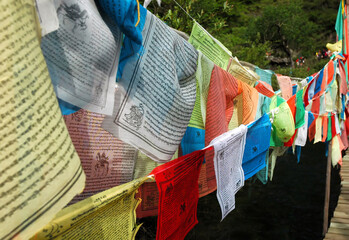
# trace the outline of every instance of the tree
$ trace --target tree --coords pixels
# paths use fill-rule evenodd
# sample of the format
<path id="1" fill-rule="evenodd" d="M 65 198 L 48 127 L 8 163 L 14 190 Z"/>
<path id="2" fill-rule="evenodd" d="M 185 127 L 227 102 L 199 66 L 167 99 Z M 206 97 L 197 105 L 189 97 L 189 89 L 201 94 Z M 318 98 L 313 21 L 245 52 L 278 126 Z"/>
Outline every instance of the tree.
<path id="1" fill-rule="evenodd" d="M 271 42 L 273 49 L 277 49 L 285 54 L 290 60 L 293 68 L 294 66 L 294 59 L 296 59 L 303 49 L 311 49 L 312 43 L 311 39 L 318 27 L 312 22 L 308 20 L 307 15 L 303 10 L 301 1 L 291 1 L 289 2 L 285 2 L 274 5 L 266 6 L 263 10 L 262 14 L 253 21 L 252 22 L 249 27 L 250 31 L 248 36 L 252 39 L 260 33 L 262 43 L 263 42 Z"/>
<path id="2" fill-rule="evenodd" d="M 236 56 L 241 60 L 250 62 L 263 68 L 277 67 L 274 65 L 270 66 L 269 59 L 265 58 L 266 52 L 273 52 L 273 56 L 280 60 L 287 59 L 294 67 L 294 61 L 300 54 L 309 59 L 314 56 L 316 51 L 325 47 L 326 43 L 335 41 L 335 33 L 334 29 L 335 21 L 338 9 L 339 0 L 335 1 L 317 0 L 311 1 L 289 0 L 176 0 L 188 13 L 210 33 L 227 47 Z M 177 5 L 173 0 L 162 0 L 160 8 L 154 0 L 149 6 L 149 10 L 155 14 L 171 27 L 190 34 L 193 22 L 191 18 L 181 9 Z M 307 68 L 312 69 L 312 62 L 307 60 Z"/>

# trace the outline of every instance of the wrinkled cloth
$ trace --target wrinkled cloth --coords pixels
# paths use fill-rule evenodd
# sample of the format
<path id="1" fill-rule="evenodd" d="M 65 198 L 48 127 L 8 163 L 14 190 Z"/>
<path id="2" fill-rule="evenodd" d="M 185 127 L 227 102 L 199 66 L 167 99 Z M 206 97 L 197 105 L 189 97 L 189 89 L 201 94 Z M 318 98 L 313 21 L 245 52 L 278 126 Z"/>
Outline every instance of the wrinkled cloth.
<path id="1" fill-rule="evenodd" d="M 141 12 L 146 11 L 144 7 L 140 5 L 137 5 L 137 1 L 133 0 L 98 0 L 99 3 L 103 10 L 107 13 L 109 17 L 113 19 L 120 28 L 123 33 L 132 40 L 138 44 L 142 44 L 142 31 L 143 27 L 141 23 L 145 21 L 140 19 L 140 23 L 136 26 L 138 19 L 138 6 Z M 144 14 L 140 14 L 140 17 L 144 17 Z"/>
<path id="2" fill-rule="evenodd" d="M 206 146 L 216 137 L 228 131 L 228 125 L 230 121 L 233 114 L 234 104 L 234 99 L 238 94 L 238 81 L 234 77 L 224 70 L 219 67 L 215 65 L 213 69 L 209 89 L 207 103 L 206 126 L 205 144 Z"/>
<path id="3" fill-rule="evenodd" d="M 260 80 L 270 85 L 272 84 L 271 81 L 271 79 L 274 74 L 274 72 L 270 70 L 267 70 L 261 69 L 258 67 L 256 67 L 255 70 L 256 74 L 260 76 Z"/>
<path id="4" fill-rule="evenodd" d="M 154 169 L 150 174 L 154 175 L 159 192 L 159 200 L 158 215 L 156 240 L 168 239 L 183 239 L 190 230 L 198 223 L 197 216 L 197 207 L 199 195 L 198 188 L 198 181 L 200 170 L 205 154 L 206 150 L 200 150 L 184 156 L 162 165 Z"/>
<path id="5" fill-rule="evenodd" d="M 216 195 L 221 208 L 222 216 L 221 221 L 235 208 L 235 195 L 240 188 L 244 186 L 244 172 L 242 166 L 242 162 L 246 140 L 247 127 L 241 124 L 239 127 L 219 136 L 211 141 L 210 145 L 214 147 L 215 154 L 214 155 L 214 164 L 217 187 L 217 191 Z"/>
<path id="6" fill-rule="evenodd" d="M 247 84 L 243 82 L 239 81 L 239 94 L 242 94 L 242 111 L 238 111 L 239 116 L 240 114 L 243 115 L 238 118 L 242 119 L 241 125 L 242 124 L 247 124 L 253 121 L 254 121 L 257 112 L 258 104 L 259 93 L 255 89 L 251 87 Z"/>
<path id="7" fill-rule="evenodd" d="M 122 77 L 119 81 L 115 96 L 115 104 L 113 115 L 105 117 L 102 127 L 121 140 L 139 149 L 155 161 L 165 162 L 171 159 L 182 139 L 190 120 L 195 103 L 196 95 L 196 81 L 195 76 L 197 65 L 198 52 L 192 46 L 154 15 L 148 12 L 146 16 L 146 24 L 143 30 L 143 54 L 140 56 L 136 54 L 129 59 L 124 67 Z"/>
<path id="8" fill-rule="evenodd" d="M 268 150 L 270 146 L 271 126 L 268 114 L 264 114 L 261 118 L 247 126 L 248 128 L 246 139 L 246 143 L 243 158 L 242 165 L 244 172 L 246 180 L 253 176 L 260 170 L 265 167 L 265 157 Z"/>
<path id="9" fill-rule="evenodd" d="M 278 75 L 277 78 L 279 85 L 281 90 L 282 96 L 285 100 L 288 100 L 292 95 L 292 88 L 291 81 L 290 77 L 286 76 Z"/>

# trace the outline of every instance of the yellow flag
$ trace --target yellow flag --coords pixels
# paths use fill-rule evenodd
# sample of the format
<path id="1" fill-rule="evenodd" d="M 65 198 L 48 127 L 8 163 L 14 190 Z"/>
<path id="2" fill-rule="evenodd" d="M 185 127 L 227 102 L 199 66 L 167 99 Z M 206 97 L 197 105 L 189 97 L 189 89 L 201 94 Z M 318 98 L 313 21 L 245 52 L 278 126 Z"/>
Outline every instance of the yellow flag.
<path id="1" fill-rule="evenodd" d="M 0 239 L 27 239 L 40 229 L 56 215 L 74 196 L 84 189 L 85 176 L 82 170 L 79 158 L 72 143 L 62 117 L 49 75 L 45 61 L 40 48 L 39 29 L 33 0 L 0 0 L 0 14 L 1 18 L 0 29 L 0 165 Z"/>
<path id="2" fill-rule="evenodd" d="M 92 196 L 73 205 L 68 206 L 58 213 L 54 219 L 32 238 L 32 240 L 47 239 L 82 239 L 86 240 L 91 239 L 101 239 L 105 240 L 110 239 L 117 239 L 126 240 L 134 238 L 140 226 L 136 226 L 136 219 L 135 210 L 140 201 L 135 199 L 134 194 L 139 187 L 148 177 L 144 177 L 130 182 L 107 190 Z"/>

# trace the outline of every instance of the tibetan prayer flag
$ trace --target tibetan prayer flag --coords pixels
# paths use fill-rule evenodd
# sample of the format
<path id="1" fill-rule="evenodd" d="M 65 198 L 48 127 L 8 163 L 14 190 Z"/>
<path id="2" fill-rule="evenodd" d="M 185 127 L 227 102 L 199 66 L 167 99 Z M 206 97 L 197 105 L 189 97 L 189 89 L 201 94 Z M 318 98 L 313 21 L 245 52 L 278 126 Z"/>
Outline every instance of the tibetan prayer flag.
<path id="1" fill-rule="evenodd" d="M 260 67 L 255 67 L 255 72 L 260 76 L 260 80 L 268 84 L 269 85 L 273 84 L 271 83 L 271 79 L 274 74 L 275 73 L 270 70 L 266 70 L 258 68 Z"/>
<path id="2" fill-rule="evenodd" d="M 305 146 L 307 138 L 308 124 L 308 112 L 305 112 L 304 118 L 304 122 L 303 126 L 302 126 L 297 129 L 297 133 L 295 138 L 294 143 L 297 146 Z"/>
<path id="3" fill-rule="evenodd" d="M 201 25 L 196 22 L 194 22 L 190 37 L 188 42 L 193 45 L 195 49 L 199 50 L 209 59 L 215 64 L 225 70 L 226 70 L 229 64 L 230 58 L 232 54 L 222 43 L 212 37 Z"/>
<path id="4" fill-rule="evenodd" d="M 310 142 L 313 141 L 316 133 L 316 120 L 318 117 L 318 115 L 314 115 L 316 116 L 312 115 L 314 116 L 314 120 L 312 122 L 309 126 L 308 133 L 309 140 Z"/>
<path id="5" fill-rule="evenodd" d="M 281 90 L 282 96 L 285 100 L 288 100 L 292 95 L 292 86 L 290 77 L 286 76 L 278 75 L 277 78 L 279 85 Z"/>
<path id="6" fill-rule="evenodd" d="M 331 141 L 332 137 L 332 119 L 331 114 L 329 114 L 328 119 L 328 126 L 327 131 L 328 129 L 327 136 L 327 140 L 328 142 Z"/>
<path id="7" fill-rule="evenodd" d="M 234 77 L 224 70 L 217 66 L 214 66 L 212 73 L 209 89 L 207 102 L 207 106 L 205 138 L 205 146 L 208 146 L 211 141 L 216 137 L 228 131 L 228 125 L 233 115 L 234 103 L 234 99 L 238 93 L 238 81 Z M 205 162 L 202 167 L 199 180 L 200 184 L 199 190 L 200 192 L 200 196 L 204 196 L 210 193 L 216 189 L 216 180 L 214 176 L 215 172 L 214 171 L 213 156 L 205 158 Z"/>
<path id="8" fill-rule="evenodd" d="M 343 151 L 345 147 L 344 146 L 339 135 L 340 134 L 336 135 L 332 138 L 332 154 L 331 156 L 332 166 L 334 166 L 338 164 L 342 165 L 342 149 Z"/>
<path id="9" fill-rule="evenodd" d="M 182 139 L 181 143 L 182 155 L 186 155 L 195 151 L 203 149 L 205 146 L 205 130 L 199 128 L 191 127 L 187 127 L 187 129 Z"/>
<path id="10" fill-rule="evenodd" d="M 305 122 L 305 110 L 303 100 L 303 89 L 302 89 L 296 93 L 296 109 L 295 124 L 295 128 L 297 129 L 301 127 Z"/>
<path id="11" fill-rule="evenodd" d="M 144 18 L 146 10 L 143 6 L 137 6 L 137 1 L 129 0 L 98 0 L 99 3 L 103 10 L 107 13 L 109 17 L 113 19 L 120 28 L 125 35 L 133 41 L 139 44 L 143 43 L 142 42 L 142 31 L 144 22 Z M 138 16 L 142 18 L 143 19 L 138 19 Z M 140 13 L 136 12 L 140 10 Z"/>
<path id="12" fill-rule="evenodd" d="M 260 93 L 268 97 L 271 97 L 275 95 L 275 93 L 270 85 L 268 87 L 268 84 L 263 82 L 259 81 L 255 87 L 256 90 Z"/>
<path id="13" fill-rule="evenodd" d="M 76 196 L 73 201 L 75 202 L 86 198 L 104 190 L 126 183 L 133 180 L 134 165 L 137 157 L 137 150 L 133 147 L 116 138 L 101 127 L 104 115 L 82 109 L 70 115 L 63 116 L 73 143 L 81 161 L 83 169 L 86 174 L 86 182 L 84 192 Z"/>
<path id="14" fill-rule="evenodd" d="M 38 26 L 38 17 L 35 11 L 34 1 L 5 0 L 0 2 L 0 14 L 1 18 L 0 31 L 1 44 L 0 65 L 0 139 L 0 160 L 1 164 L 0 183 L 0 239 L 29 239 L 48 222 L 77 194 L 83 190 L 85 181 L 85 175 L 82 169 L 79 157 L 72 143 L 61 113 L 43 54 L 40 47 L 40 26 Z"/>
<path id="15" fill-rule="evenodd" d="M 136 223 L 135 209 L 139 203 L 141 199 L 135 199 L 135 193 L 138 188 L 148 177 L 144 177 L 129 182 L 125 184 L 112 188 L 92 196 L 67 207 L 60 211 L 53 220 L 46 225 L 43 229 L 34 236 L 31 240 L 51 239 L 104 239 L 108 240 L 117 239 L 134 239 L 139 227 Z"/>
<path id="16" fill-rule="evenodd" d="M 206 146 L 216 137 L 228 131 L 228 125 L 233 114 L 234 103 L 234 99 L 238 94 L 238 81 L 234 77 L 224 70 L 217 66 L 214 66 L 212 73 L 209 89 L 207 103 L 206 127 L 205 144 Z"/>
<path id="17" fill-rule="evenodd" d="M 198 187 L 198 180 L 200 171 L 206 150 L 200 150 L 171 161 L 156 168 L 150 173 L 154 175 L 159 192 L 159 200 L 158 215 L 156 240 L 169 239 L 183 239 L 190 230 L 198 223 L 197 216 L 197 205 L 199 196 Z"/>
<path id="18" fill-rule="evenodd" d="M 245 178 L 246 180 L 253 176 L 260 170 L 265 167 L 265 157 L 266 153 L 269 149 L 270 146 L 271 126 L 270 120 L 268 115 L 264 114 L 261 118 L 247 126 L 248 128 L 246 139 L 246 143 L 243 158 L 242 165 L 244 172 Z"/>
<path id="19" fill-rule="evenodd" d="M 313 113 L 318 115 L 320 111 L 320 101 L 321 101 L 320 97 L 315 97 L 312 102 L 311 111 Z"/>
<path id="20" fill-rule="evenodd" d="M 215 64 L 199 51 L 198 50 L 199 55 L 198 55 L 196 75 L 196 98 L 194 107 L 190 121 L 188 126 L 201 129 L 205 129 L 207 102 L 208 93 L 212 71 Z"/>
<path id="21" fill-rule="evenodd" d="M 336 65 L 335 65 L 333 60 L 330 60 L 327 65 L 327 82 L 326 86 L 332 82 L 335 78 L 335 73 Z M 325 90 L 324 88 L 323 90 Z"/>
<path id="22" fill-rule="evenodd" d="M 228 68 L 227 69 L 228 72 L 233 76 L 240 81 L 241 81 L 252 87 L 254 87 L 257 80 L 259 80 L 259 76 L 254 72 L 243 66 L 241 64 L 236 57 L 230 59 Z"/>
<path id="23" fill-rule="evenodd" d="M 314 96 L 315 97 L 321 94 L 321 89 L 322 91 L 321 87 L 324 76 L 324 69 L 321 69 L 319 73 L 315 79 L 315 83 Z"/>
<path id="24" fill-rule="evenodd" d="M 246 138 L 247 127 L 241 124 L 240 127 L 234 129 L 214 139 L 210 144 L 210 145 L 214 147 L 215 154 L 214 159 L 215 172 L 217 184 L 217 198 L 221 208 L 222 216 L 221 221 L 235 208 L 235 195 L 240 188 L 244 185 L 244 172 L 242 166 L 242 161 L 244 153 Z"/>
<path id="25" fill-rule="evenodd" d="M 41 46 L 57 97 L 72 105 L 69 106 L 65 105 L 61 105 L 73 111 L 75 106 L 94 112 L 111 115 L 113 111 L 115 95 L 115 84 L 122 40 L 122 33 L 119 27 L 115 24 L 105 14 L 103 19 L 94 2 L 90 0 L 76 0 L 64 1 L 60 0 L 54 2 L 59 21 L 59 29 L 47 35 L 41 40 Z M 111 25 L 106 25 L 108 21 Z"/>
<path id="26" fill-rule="evenodd" d="M 322 141 L 322 118 L 320 115 L 316 120 L 315 125 L 315 129 L 314 144 L 318 142 Z"/>
<path id="27" fill-rule="evenodd" d="M 273 125 L 276 132 L 276 136 L 283 142 L 288 142 L 291 138 L 294 135 L 295 131 L 294 119 L 291 111 L 289 105 L 285 102 L 278 107 L 278 112 L 274 117 L 272 125 Z"/>
<path id="28" fill-rule="evenodd" d="M 197 65 L 198 52 L 187 42 L 162 21 L 148 11 L 142 35 L 144 52 L 140 55 L 136 54 L 131 56 L 124 67 L 122 76 L 118 83 L 116 91 L 113 115 L 104 118 L 102 127 L 119 139 L 137 148 L 154 160 L 160 162 L 168 162 L 177 150 L 188 125 L 194 108 L 196 96 L 196 81 L 195 76 Z"/>

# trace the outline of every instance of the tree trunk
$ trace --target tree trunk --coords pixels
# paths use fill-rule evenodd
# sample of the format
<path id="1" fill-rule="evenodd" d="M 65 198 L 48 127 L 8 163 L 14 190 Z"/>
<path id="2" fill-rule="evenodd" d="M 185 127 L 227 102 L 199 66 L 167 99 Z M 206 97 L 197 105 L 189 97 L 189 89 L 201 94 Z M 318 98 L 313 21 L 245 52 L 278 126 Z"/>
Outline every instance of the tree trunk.
<path id="1" fill-rule="evenodd" d="M 284 49 L 287 54 L 289 58 L 291 63 L 291 67 L 294 68 L 295 66 L 295 62 L 294 64 L 293 58 L 295 51 L 291 49 L 287 43 L 287 41 L 285 37 L 283 35 L 282 38 L 282 44 L 284 48 Z"/>
<path id="2" fill-rule="evenodd" d="M 292 68 L 295 68 L 295 64 L 293 60 L 293 52 L 295 52 L 291 49 L 289 49 L 290 54 L 289 58 L 290 58 Z"/>

